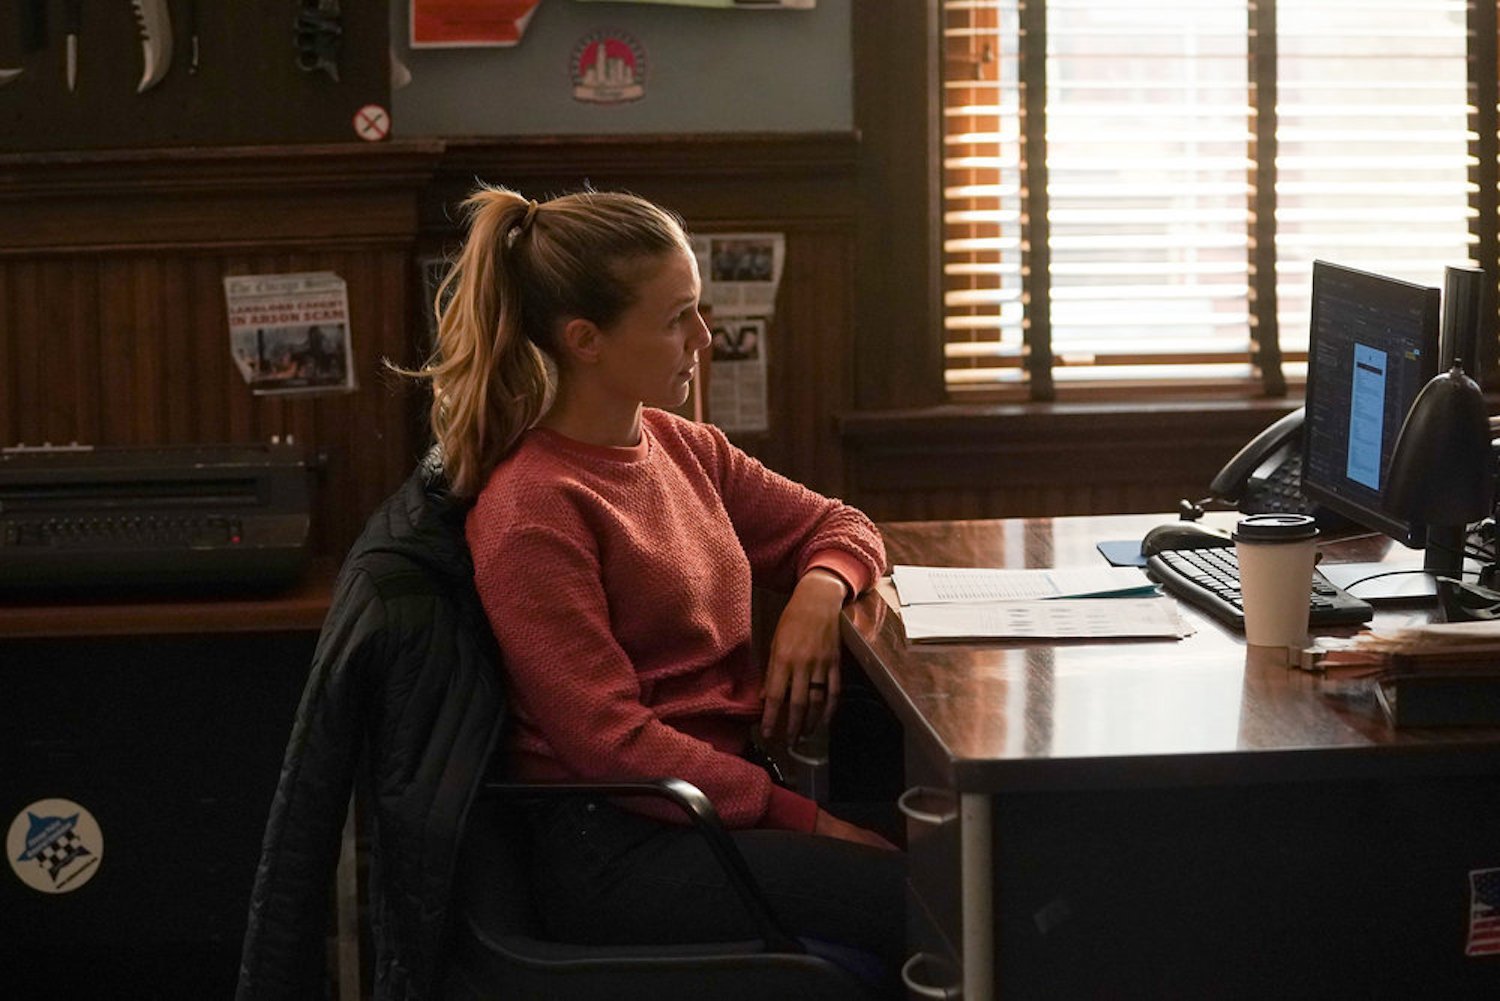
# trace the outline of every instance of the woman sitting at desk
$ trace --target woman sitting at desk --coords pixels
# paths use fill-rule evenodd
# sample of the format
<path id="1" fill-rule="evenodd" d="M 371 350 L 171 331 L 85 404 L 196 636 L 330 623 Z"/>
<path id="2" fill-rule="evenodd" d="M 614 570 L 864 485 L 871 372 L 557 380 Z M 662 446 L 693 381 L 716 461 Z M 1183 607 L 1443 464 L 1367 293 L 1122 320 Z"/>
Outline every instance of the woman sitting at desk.
<path id="1" fill-rule="evenodd" d="M 675 776 L 693 782 L 712 799 L 790 932 L 865 949 L 895 964 L 903 937 L 903 859 L 882 837 L 839 819 L 774 781 L 749 736 L 793 740 L 831 715 L 839 694 L 839 616 L 842 603 L 869 587 L 885 563 L 881 538 L 864 514 L 775 474 L 730 444 L 721 431 L 654 408 L 682 405 L 709 334 L 699 314 L 700 276 L 688 239 L 675 216 L 633 195 L 585 192 L 538 203 L 503 189 L 482 188 L 468 200 L 470 234 L 443 291 L 437 350 L 424 373 L 433 383 L 432 421 L 454 492 L 475 500 L 466 525 L 478 589 L 501 648 L 515 717 L 505 750 L 512 775 L 524 780 Z M 753 937 L 753 926 L 698 836 L 675 816 L 643 804 L 577 798 L 532 807 L 541 909 L 554 935 L 573 941 L 608 945 Z M 764 674 L 751 657 L 751 582 L 790 591 Z"/>

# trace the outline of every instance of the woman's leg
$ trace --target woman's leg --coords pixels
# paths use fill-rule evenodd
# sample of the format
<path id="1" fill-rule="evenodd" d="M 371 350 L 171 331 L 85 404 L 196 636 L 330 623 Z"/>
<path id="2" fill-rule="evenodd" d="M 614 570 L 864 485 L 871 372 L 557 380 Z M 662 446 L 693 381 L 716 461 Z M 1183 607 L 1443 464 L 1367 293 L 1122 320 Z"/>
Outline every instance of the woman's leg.
<path id="1" fill-rule="evenodd" d="M 598 944 L 682 943 L 756 938 L 758 931 L 704 840 L 690 828 L 662 823 L 615 807 L 607 801 L 581 798 L 539 806 L 533 813 L 536 901 L 552 934 L 562 940 Z M 860 949 L 882 960 L 892 973 L 899 968 L 904 948 L 905 855 L 833 839 L 785 831 L 750 830 L 731 833 L 783 926 L 792 934 Z"/>

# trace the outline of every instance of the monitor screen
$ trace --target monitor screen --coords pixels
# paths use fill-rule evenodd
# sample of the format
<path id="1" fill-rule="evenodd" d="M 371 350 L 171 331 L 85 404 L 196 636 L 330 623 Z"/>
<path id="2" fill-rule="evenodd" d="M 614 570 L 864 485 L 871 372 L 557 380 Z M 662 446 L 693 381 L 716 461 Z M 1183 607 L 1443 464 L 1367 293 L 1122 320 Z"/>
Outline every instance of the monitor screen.
<path id="1" fill-rule="evenodd" d="M 1440 323 L 1440 290 L 1316 260 L 1313 265 L 1311 318 L 1304 432 L 1303 491 L 1310 500 L 1416 549 L 1425 544 L 1425 528 L 1391 515 L 1381 501 L 1397 436 L 1416 396 L 1437 371 Z"/>

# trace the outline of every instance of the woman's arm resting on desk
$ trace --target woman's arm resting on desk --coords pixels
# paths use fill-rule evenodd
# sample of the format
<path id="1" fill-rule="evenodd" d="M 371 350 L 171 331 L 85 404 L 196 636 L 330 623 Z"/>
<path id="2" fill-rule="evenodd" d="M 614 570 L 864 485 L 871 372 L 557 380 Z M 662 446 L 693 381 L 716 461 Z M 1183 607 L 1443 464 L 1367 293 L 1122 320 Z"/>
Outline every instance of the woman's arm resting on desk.
<path id="1" fill-rule="evenodd" d="M 785 707 L 785 735 L 789 744 L 831 718 L 840 692 L 839 614 L 851 588 L 840 576 L 823 567 L 814 567 L 802 576 L 788 601 L 773 636 L 764 690 L 764 706 L 761 729 L 762 737 L 772 737 Z"/>

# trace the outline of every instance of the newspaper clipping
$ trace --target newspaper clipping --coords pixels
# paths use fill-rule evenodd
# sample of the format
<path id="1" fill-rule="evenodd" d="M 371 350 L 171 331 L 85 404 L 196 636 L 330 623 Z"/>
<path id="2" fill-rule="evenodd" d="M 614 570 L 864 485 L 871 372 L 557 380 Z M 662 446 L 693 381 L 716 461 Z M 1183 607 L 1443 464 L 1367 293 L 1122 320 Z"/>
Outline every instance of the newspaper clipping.
<path id="1" fill-rule="evenodd" d="M 767 332 L 771 323 L 784 262 L 785 244 L 783 234 L 717 234 L 695 237 L 694 243 L 704 284 L 702 302 L 712 333 L 711 377 L 708 387 L 708 413 L 711 421 L 726 431 L 765 431 L 769 428 L 767 394 Z"/>
<path id="2" fill-rule="evenodd" d="M 329 271 L 293 274 L 225 277 L 224 281 L 232 355 L 241 375 L 257 395 L 344 391 L 355 389 L 346 283 L 340 276 Z"/>

